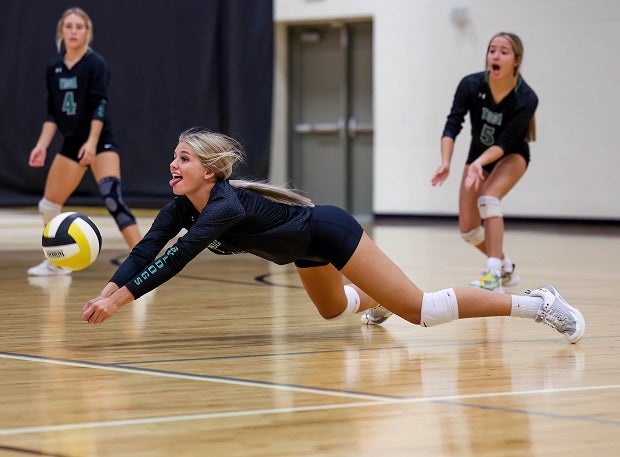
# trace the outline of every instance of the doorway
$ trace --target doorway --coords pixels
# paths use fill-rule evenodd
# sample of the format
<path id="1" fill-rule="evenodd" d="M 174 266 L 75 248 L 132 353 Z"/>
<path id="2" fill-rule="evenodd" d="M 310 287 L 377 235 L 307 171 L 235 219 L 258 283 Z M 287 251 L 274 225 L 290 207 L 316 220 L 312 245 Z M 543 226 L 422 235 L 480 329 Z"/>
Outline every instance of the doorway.
<path id="1" fill-rule="evenodd" d="M 289 164 L 294 186 L 304 191 L 318 204 L 331 204 L 339 206 L 357 216 L 372 216 L 373 124 L 372 97 L 372 21 L 362 22 L 340 22 L 325 24 L 289 26 L 290 74 L 289 91 Z"/>

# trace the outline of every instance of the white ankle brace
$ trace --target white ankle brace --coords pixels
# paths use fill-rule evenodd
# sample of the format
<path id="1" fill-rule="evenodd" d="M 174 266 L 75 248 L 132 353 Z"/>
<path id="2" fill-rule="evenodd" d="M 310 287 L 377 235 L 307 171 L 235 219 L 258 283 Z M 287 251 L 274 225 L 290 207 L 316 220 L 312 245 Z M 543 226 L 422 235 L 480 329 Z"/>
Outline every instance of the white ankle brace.
<path id="1" fill-rule="evenodd" d="M 428 293 L 424 293 L 422 303 L 420 325 L 426 327 L 442 324 L 459 318 L 458 305 L 455 293 L 452 288 L 450 288 Z"/>

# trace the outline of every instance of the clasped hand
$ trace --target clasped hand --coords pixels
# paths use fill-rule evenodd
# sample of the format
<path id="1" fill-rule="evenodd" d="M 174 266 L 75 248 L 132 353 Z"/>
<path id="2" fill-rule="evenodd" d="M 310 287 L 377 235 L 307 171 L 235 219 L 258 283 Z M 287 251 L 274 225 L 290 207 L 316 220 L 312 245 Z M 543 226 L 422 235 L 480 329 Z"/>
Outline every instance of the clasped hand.
<path id="1" fill-rule="evenodd" d="M 102 323 L 117 312 L 119 308 L 109 297 L 100 297 L 102 296 L 89 300 L 82 310 L 82 319 L 91 324 L 97 324 Z"/>

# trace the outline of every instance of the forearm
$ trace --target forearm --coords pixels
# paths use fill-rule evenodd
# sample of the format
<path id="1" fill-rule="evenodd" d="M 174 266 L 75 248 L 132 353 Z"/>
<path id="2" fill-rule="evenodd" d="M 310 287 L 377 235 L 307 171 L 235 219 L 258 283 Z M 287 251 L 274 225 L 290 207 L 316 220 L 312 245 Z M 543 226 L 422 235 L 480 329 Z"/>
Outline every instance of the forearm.
<path id="1" fill-rule="evenodd" d="M 51 143 L 57 130 L 57 126 L 54 122 L 46 121 L 43 124 L 41 132 L 38 140 L 36 146 L 45 149 L 47 149 Z"/>
<path id="2" fill-rule="evenodd" d="M 87 141 L 95 146 L 96 146 L 99 141 L 100 136 L 104 125 L 102 121 L 96 119 L 91 121 L 89 136 Z"/>
<path id="3" fill-rule="evenodd" d="M 134 296 L 131 293 L 127 288 L 123 286 L 114 291 L 108 298 L 116 305 L 117 309 L 129 303 L 134 300 Z"/>
<path id="4" fill-rule="evenodd" d="M 475 161 L 481 165 L 479 166 L 484 166 L 488 164 L 493 163 L 504 155 L 504 151 L 501 147 L 494 145 L 485 150 Z"/>
<path id="5" fill-rule="evenodd" d="M 116 284 L 112 282 L 109 282 L 102 290 L 99 295 L 102 297 L 108 297 L 117 291 L 120 287 Z"/>
<path id="6" fill-rule="evenodd" d="M 454 139 L 448 136 L 443 136 L 441 140 L 441 155 L 442 165 L 449 168 L 454 150 L 454 146 L 455 142 Z"/>

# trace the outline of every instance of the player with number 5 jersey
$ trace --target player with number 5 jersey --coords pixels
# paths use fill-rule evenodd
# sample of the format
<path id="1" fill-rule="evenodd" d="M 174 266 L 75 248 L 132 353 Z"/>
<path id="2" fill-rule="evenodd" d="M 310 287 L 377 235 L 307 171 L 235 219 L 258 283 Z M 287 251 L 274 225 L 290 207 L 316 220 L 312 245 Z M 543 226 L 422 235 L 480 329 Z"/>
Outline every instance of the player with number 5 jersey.
<path id="1" fill-rule="evenodd" d="M 495 290 L 516 285 L 520 279 L 515 272 L 515 266 L 503 250 L 504 224 L 501 201 L 523 176 L 530 161 L 529 142 L 535 139 L 535 113 L 538 103 L 538 97 L 532 88 L 524 81 L 520 71 L 524 49 L 521 39 L 513 33 L 501 32 L 492 37 L 487 47 L 485 71 L 467 75 L 460 82 L 455 93 L 451 110 L 447 118 L 441 140 L 441 163 L 431 180 L 433 186 L 441 185 L 448 178 L 456 137 L 461 131 L 465 116 L 469 113 L 471 128 L 471 141 L 465 167 L 461 179 L 459 202 L 459 228 L 462 238 L 487 256 L 486 265 L 481 279 L 470 282 L 469 286 Z"/>
<path id="2" fill-rule="evenodd" d="M 112 131 L 107 109 L 110 74 L 104 58 L 89 47 L 93 37 L 93 28 L 91 18 L 81 8 L 70 8 L 63 13 L 57 25 L 56 42 L 59 52 L 48 64 L 46 75 L 47 91 L 47 114 L 38 141 L 30 154 L 29 165 L 33 167 L 43 167 L 46 161 L 47 150 L 58 130 L 64 138 L 60 151 L 54 156 L 46 180 L 44 194 L 38 204 L 38 208 L 45 224 L 61 212 L 66 201 L 79 185 L 87 169 L 91 169 L 105 206 L 113 217 L 127 245 L 132 249 L 141 238 L 134 215 L 122 199 L 119 150 Z M 69 274 L 69 270 L 62 270 L 45 261 L 29 269 L 27 274 L 35 276 L 49 276 Z"/>

